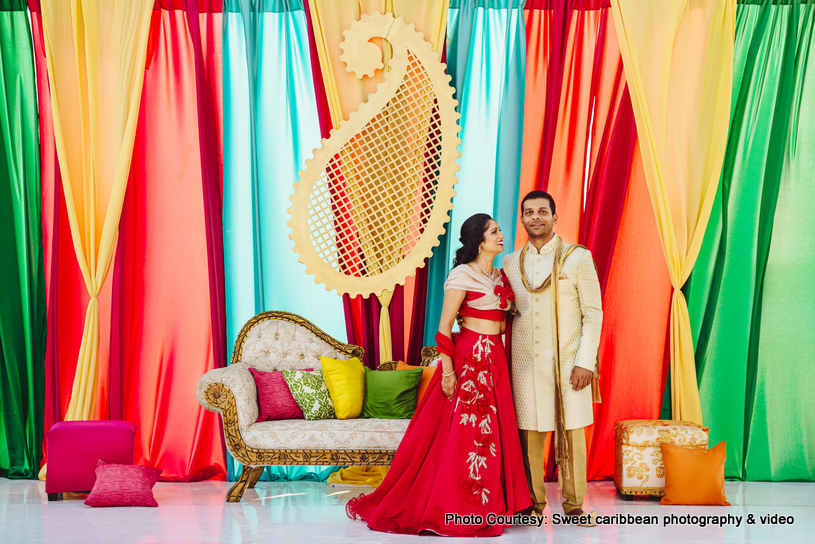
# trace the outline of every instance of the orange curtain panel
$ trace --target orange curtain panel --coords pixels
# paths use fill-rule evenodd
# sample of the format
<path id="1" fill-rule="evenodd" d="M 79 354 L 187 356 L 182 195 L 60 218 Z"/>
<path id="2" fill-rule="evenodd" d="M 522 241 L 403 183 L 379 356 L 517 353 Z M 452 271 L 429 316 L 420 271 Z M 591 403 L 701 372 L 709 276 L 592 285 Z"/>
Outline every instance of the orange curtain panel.
<path id="1" fill-rule="evenodd" d="M 735 0 L 665 0 L 649 3 L 632 0 L 612 0 L 615 22 L 633 105 L 648 187 L 673 289 L 670 332 L 671 384 L 673 418 L 702 424 L 702 417 L 695 366 L 693 341 L 686 300 L 681 290 L 692 270 L 698 256 L 718 186 L 726 146 L 731 98 L 736 5 Z"/>
<path id="2" fill-rule="evenodd" d="M 614 427 L 617 421 L 631 419 L 659 419 L 668 367 L 668 340 L 671 292 L 671 282 L 662 260 L 661 244 L 653 217 L 638 145 L 634 151 L 627 191 L 618 229 L 615 247 L 603 293 L 604 318 L 600 346 L 602 404 L 594 404 L 594 422 L 587 469 L 587 479 L 604 479 L 614 475 Z"/>

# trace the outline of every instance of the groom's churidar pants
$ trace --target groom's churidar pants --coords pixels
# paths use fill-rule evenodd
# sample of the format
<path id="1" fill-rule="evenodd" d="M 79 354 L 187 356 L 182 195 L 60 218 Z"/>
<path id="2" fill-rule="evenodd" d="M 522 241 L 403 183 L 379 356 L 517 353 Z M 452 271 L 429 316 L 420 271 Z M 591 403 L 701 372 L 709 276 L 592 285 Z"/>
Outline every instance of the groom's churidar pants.
<path id="1" fill-rule="evenodd" d="M 586 480 L 587 450 L 586 452 L 585 428 L 578 428 L 566 431 L 569 460 L 570 478 L 564 479 L 562 492 L 564 499 L 563 508 L 565 514 L 582 507 L 587 487 Z M 546 491 L 544 483 L 545 469 L 545 460 L 544 456 L 546 432 L 520 430 L 521 443 L 527 479 L 534 507 L 543 510 L 546 505 Z"/>

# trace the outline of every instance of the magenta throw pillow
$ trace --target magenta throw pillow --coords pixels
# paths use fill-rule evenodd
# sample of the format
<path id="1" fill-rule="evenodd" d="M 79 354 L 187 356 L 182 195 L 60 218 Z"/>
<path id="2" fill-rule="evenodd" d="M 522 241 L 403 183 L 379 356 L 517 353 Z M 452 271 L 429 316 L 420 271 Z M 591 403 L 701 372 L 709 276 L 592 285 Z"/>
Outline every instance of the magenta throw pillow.
<path id="1" fill-rule="evenodd" d="M 284 379 L 281 371 L 264 372 L 249 368 L 255 380 L 258 393 L 259 414 L 257 422 L 288 419 L 305 419 L 304 414 L 297 404 Z M 310 368 L 303 371 L 314 371 Z"/>
<path id="2" fill-rule="evenodd" d="M 163 470 L 147 466 L 135 465 L 108 464 L 99 459 L 95 470 L 96 481 L 90 494 L 83 504 L 94 507 L 121 506 L 134 506 L 157 507 L 158 505 L 151 491 Z"/>

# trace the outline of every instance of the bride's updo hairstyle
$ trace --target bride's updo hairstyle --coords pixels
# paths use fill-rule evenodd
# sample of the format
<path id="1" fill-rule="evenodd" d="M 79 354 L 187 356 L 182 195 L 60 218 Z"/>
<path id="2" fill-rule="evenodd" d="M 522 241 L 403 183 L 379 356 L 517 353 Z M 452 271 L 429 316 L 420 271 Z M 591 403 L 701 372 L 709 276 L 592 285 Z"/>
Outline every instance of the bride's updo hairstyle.
<path id="1" fill-rule="evenodd" d="M 492 219 L 489 214 L 478 213 L 465 220 L 461 228 L 459 241 L 463 245 L 456 252 L 453 267 L 458 266 L 475 260 L 479 252 L 479 246 L 484 240 L 484 235 L 487 229 L 489 221 Z"/>

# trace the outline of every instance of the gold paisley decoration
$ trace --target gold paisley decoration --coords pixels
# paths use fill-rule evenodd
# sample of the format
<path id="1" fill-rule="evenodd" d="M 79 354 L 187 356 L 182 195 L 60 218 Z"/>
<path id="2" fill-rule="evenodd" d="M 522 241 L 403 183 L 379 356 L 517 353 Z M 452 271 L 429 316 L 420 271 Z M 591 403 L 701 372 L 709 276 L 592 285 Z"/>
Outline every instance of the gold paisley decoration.
<path id="1" fill-rule="evenodd" d="M 344 32 L 341 59 L 357 78 L 369 77 L 384 66 L 380 48 L 369 41 L 378 37 L 388 41 L 393 53 L 382 83 L 368 96 L 366 102 L 324 140 L 299 175 L 289 212 L 294 250 L 317 282 L 341 295 L 376 295 L 384 307 L 380 315 L 380 344 L 382 361 L 392 360 L 388 308 L 395 286 L 402 284 L 423 265 L 444 232 L 455 192 L 459 140 L 456 106 L 449 77 L 438 55 L 413 25 L 388 13 L 363 16 Z"/>

